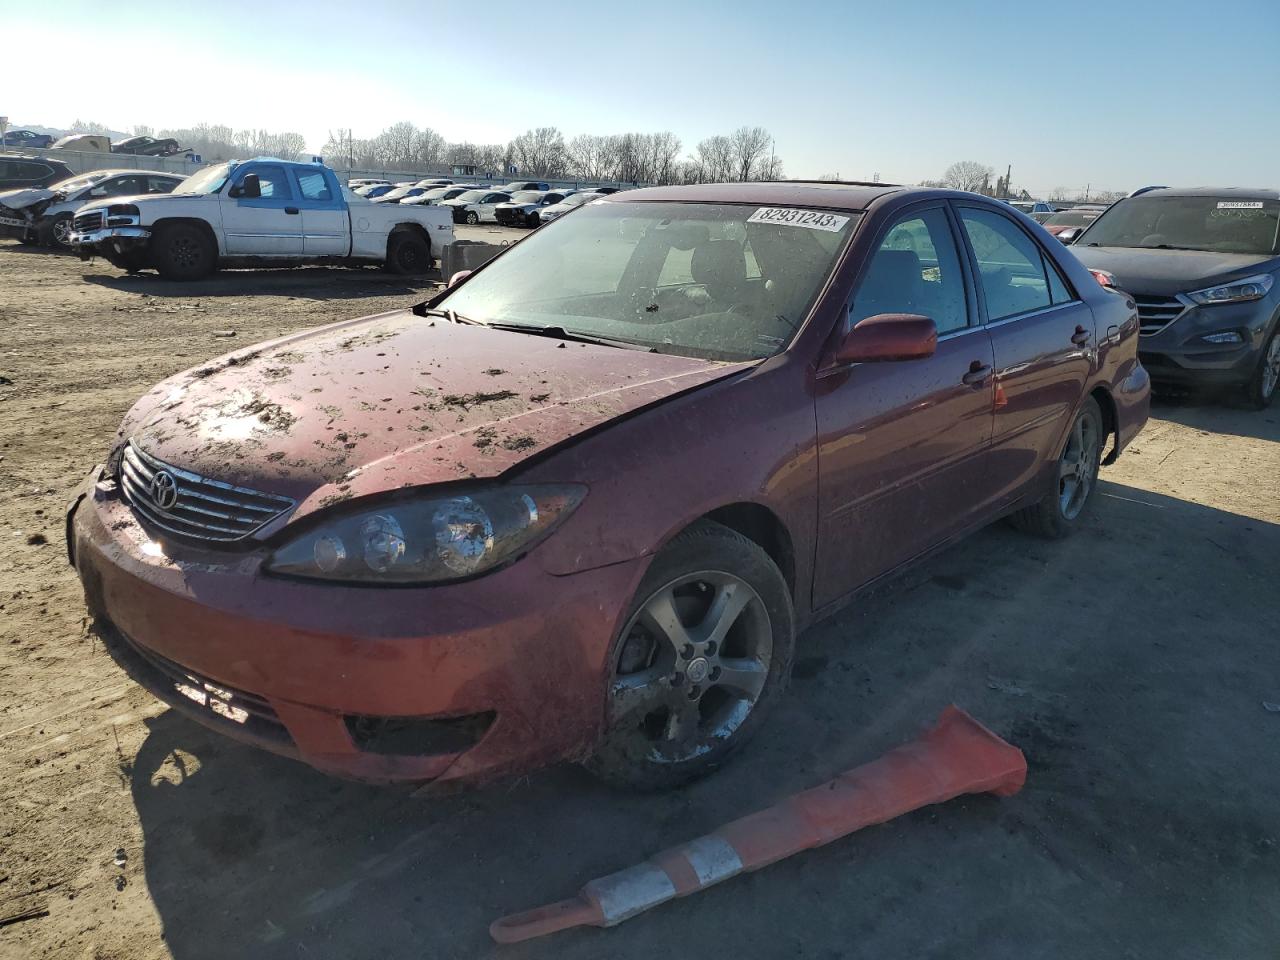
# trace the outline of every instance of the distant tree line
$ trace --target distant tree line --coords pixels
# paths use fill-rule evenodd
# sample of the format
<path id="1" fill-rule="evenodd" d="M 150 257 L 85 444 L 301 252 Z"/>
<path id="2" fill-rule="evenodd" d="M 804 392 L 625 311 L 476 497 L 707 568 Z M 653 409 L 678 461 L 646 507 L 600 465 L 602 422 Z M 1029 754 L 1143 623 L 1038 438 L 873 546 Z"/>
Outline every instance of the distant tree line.
<path id="1" fill-rule="evenodd" d="M 234 130 L 231 126 L 212 124 L 202 124 L 189 128 L 162 128 L 157 132 L 148 125 L 135 125 L 129 136 L 150 136 L 176 139 L 183 148 L 188 148 L 208 162 L 268 155 L 292 161 L 308 155 L 305 136 L 296 132 L 273 132 L 261 129 Z M 77 119 L 70 129 L 71 133 L 98 133 L 113 135 L 108 126 L 102 123 Z"/>
<path id="2" fill-rule="evenodd" d="M 392 125 L 371 139 L 358 139 L 343 131 L 331 132 L 322 152 L 332 163 L 345 163 L 356 169 L 415 169 L 469 165 L 479 173 L 502 174 L 513 165 L 521 176 L 660 184 L 782 179 L 782 161 L 774 153 L 772 136 L 762 127 L 742 127 L 730 134 L 713 136 L 700 141 L 690 155 L 681 159 L 682 143 L 673 133 L 580 134 L 568 140 L 556 126 L 530 129 L 505 144 L 478 144 L 448 141 L 436 131 L 404 121 Z"/>
<path id="3" fill-rule="evenodd" d="M 1024 188 L 1017 188 L 1010 183 L 1008 175 L 993 178 L 995 172 L 993 168 L 978 161 L 966 160 L 956 162 L 947 167 L 940 180 L 925 180 L 921 185 L 968 191 L 998 198 L 1033 199 L 1032 194 Z M 1094 190 L 1089 187 L 1079 188 L 1056 187 L 1046 199 L 1057 201 L 1086 201 L 1109 203 L 1122 198 L 1126 195 L 1124 191 Z"/>

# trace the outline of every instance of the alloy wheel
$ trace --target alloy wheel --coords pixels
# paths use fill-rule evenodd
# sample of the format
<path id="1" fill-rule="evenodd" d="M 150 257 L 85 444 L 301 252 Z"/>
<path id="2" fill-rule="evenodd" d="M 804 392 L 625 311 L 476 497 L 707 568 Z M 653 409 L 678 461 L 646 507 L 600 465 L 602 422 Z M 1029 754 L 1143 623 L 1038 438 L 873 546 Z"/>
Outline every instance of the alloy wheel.
<path id="1" fill-rule="evenodd" d="M 1271 397 L 1280 381 L 1280 333 L 1276 333 L 1270 341 L 1263 363 L 1261 393 L 1264 400 Z"/>
<path id="2" fill-rule="evenodd" d="M 1073 520 L 1080 514 L 1096 479 L 1100 438 L 1093 417 L 1079 416 L 1074 423 L 1059 465 L 1059 505 L 1063 518 Z"/>
<path id="3" fill-rule="evenodd" d="M 55 220 L 52 226 L 52 238 L 58 246 L 66 246 L 68 243 L 68 239 L 72 231 L 72 224 L 70 219 L 63 219 Z"/>
<path id="4" fill-rule="evenodd" d="M 616 734 L 626 739 L 626 747 L 642 753 L 657 763 L 676 763 L 697 757 L 711 748 L 710 740 L 727 740 L 748 717 L 764 690 L 772 662 L 773 634 L 768 612 L 758 593 L 745 580 L 723 571 L 705 571 L 687 575 L 660 588 L 645 600 L 626 627 L 609 696 L 610 725 Z"/>

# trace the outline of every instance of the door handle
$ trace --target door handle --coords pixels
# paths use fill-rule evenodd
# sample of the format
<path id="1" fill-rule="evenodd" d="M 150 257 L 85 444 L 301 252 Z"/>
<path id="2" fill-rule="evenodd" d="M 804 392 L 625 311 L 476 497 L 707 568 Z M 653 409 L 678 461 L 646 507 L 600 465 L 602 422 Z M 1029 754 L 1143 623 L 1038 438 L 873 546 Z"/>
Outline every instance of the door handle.
<path id="1" fill-rule="evenodd" d="M 1090 333 L 1082 326 L 1078 325 L 1071 337 L 1071 342 L 1081 347 L 1088 342 L 1090 338 Z"/>
<path id="2" fill-rule="evenodd" d="M 984 384 L 991 376 L 993 371 L 991 366 L 982 364 L 982 361 L 974 360 L 971 364 L 969 370 L 962 377 L 962 382 L 967 385 L 980 386 Z"/>
<path id="3" fill-rule="evenodd" d="M 285 213 L 291 215 L 297 215 L 299 212 L 299 208 L 295 207 L 285 207 L 284 210 Z"/>

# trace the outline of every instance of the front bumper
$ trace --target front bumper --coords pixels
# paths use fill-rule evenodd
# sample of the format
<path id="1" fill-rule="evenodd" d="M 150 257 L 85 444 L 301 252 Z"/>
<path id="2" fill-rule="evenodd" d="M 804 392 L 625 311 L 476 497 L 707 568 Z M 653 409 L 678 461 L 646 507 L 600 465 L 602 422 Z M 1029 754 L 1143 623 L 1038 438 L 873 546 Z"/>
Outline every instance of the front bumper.
<path id="1" fill-rule="evenodd" d="M 1182 386 L 1225 386 L 1247 382 L 1255 370 L 1277 312 L 1277 304 L 1271 296 L 1260 300 L 1242 303 L 1190 308 L 1157 333 L 1140 336 L 1138 347 L 1140 360 L 1154 382 Z M 1205 335 L 1232 330 L 1240 336 L 1242 342 L 1231 344 L 1211 344 L 1202 339 Z"/>
<path id="2" fill-rule="evenodd" d="M 88 232 L 71 232 L 68 237 L 68 243 L 72 248 L 91 247 L 114 240 L 121 248 L 127 248 L 147 241 L 151 235 L 150 229 L 136 226 L 120 226 L 118 227 L 108 227 Z"/>
<path id="3" fill-rule="evenodd" d="M 469 582 L 433 587 L 366 588 L 275 579 L 260 572 L 266 549 L 235 553 L 170 548 L 153 540 L 120 498 L 115 484 L 93 473 L 68 511 L 69 551 L 109 651 L 123 668 L 164 701 L 214 729 L 337 775 L 375 781 L 479 780 L 586 753 L 598 736 L 604 716 L 606 666 L 611 640 L 645 566 L 640 559 L 570 576 L 554 576 L 541 569 L 535 552 L 503 570 Z M 400 753 L 371 749 L 353 733 L 360 723 L 390 720 L 470 725 L 474 740 Z"/>

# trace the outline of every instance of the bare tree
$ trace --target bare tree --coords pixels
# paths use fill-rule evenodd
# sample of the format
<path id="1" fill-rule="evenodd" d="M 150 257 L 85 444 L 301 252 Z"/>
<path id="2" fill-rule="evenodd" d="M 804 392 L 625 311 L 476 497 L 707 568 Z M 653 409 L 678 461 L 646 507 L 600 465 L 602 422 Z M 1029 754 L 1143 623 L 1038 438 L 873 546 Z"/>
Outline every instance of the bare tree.
<path id="1" fill-rule="evenodd" d="M 556 127 L 543 127 L 530 130 L 513 139 L 509 145 L 508 152 L 513 163 L 526 175 L 554 177 L 565 172 L 566 160 L 566 146 L 561 132 Z"/>
<path id="2" fill-rule="evenodd" d="M 772 140 L 767 130 L 761 127 L 748 127 L 744 126 L 735 131 L 730 138 L 732 149 L 732 179 L 739 181 L 745 181 L 761 176 L 762 161 L 767 162 Z"/>
<path id="3" fill-rule="evenodd" d="M 951 189 L 978 192 L 985 186 L 989 184 L 993 172 L 992 168 L 976 161 L 967 160 L 953 163 L 947 168 L 942 177 L 942 184 Z"/>

